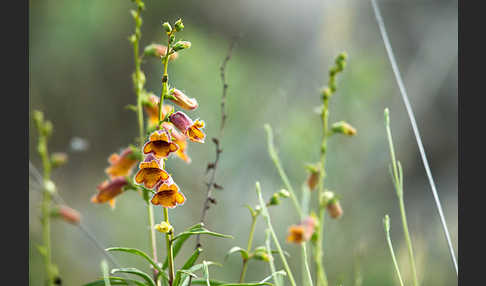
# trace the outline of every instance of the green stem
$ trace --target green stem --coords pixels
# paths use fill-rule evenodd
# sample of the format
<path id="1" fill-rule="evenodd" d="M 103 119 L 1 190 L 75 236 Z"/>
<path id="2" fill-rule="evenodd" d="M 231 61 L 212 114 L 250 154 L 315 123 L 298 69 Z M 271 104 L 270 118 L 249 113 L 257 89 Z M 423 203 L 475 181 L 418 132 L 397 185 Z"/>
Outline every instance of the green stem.
<path id="1" fill-rule="evenodd" d="M 261 208 L 262 208 L 262 215 L 265 219 L 267 223 L 267 226 L 270 232 L 276 246 L 281 259 L 288 276 L 289 279 L 292 286 L 296 286 L 296 282 L 295 281 L 292 273 L 286 259 L 277 237 L 274 231 L 267 208 L 262 196 L 259 182 L 256 182 L 256 190 Z"/>
<path id="2" fill-rule="evenodd" d="M 413 250 L 410 236 L 408 228 L 407 220 L 405 210 L 403 198 L 403 196 L 399 196 L 399 200 L 401 216 L 404 234 L 407 245 L 409 257 L 410 262 L 412 270 L 414 285 L 414 286 L 418 286 L 419 285 L 416 272 L 416 268 L 414 258 Z"/>
<path id="3" fill-rule="evenodd" d="M 294 190 L 290 183 L 288 178 L 284 170 L 281 165 L 281 163 L 274 146 L 273 138 L 273 134 L 271 126 L 269 124 L 265 124 L 264 127 L 267 133 L 268 151 L 271 158 L 274 163 L 283 182 L 289 193 L 296 210 L 297 210 L 298 214 L 301 219 L 303 218 L 303 214 L 299 203 Z"/>
<path id="4" fill-rule="evenodd" d="M 408 250 L 409 259 L 412 271 L 414 286 L 418 286 L 419 285 L 417 276 L 412 244 L 409 231 L 408 226 L 406 215 L 405 206 L 403 196 L 403 178 L 402 169 L 399 161 L 396 160 L 393 144 L 390 125 L 389 114 L 388 109 L 385 109 L 385 122 L 387 134 L 387 138 L 389 143 L 390 150 L 390 154 L 392 162 L 393 170 L 392 174 L 396 191 L 397 197 L 398 197 L 402 223 L 404 235 L 406 242 Z"/>
<path id="5" fill-rule="evenodd" d="M 48 191 L 44 185 L 42 205 L 42 217 L 41 221 L 42 225 L 42 233 L 45 251 L 44 259 L 45 269 L 47 277 L 47 285 L 49 286 L 53 285 L 54 276 L 53 269 L 51 250 L 50 210 L 51 206 L 51 194 L 49 189 Z M 38 150 L 43 164 L 43 180 L 44 184 L 50 182 L 51 166 L 51 162 L 48 155 L 47 141 L 47 137 L 39 131 L 39 146 Z"/>
<path id="6" fill-rule="evenodd" d="M 327 151 L 328 120 L 329 114 L 329 98 L 324 97 L 323 102 L 323 109 L 321 114 L 322 126 L 323 131 L 320 155 L 320 159 L 321 177 L 319 183 L 318 200 L 319 204 L 319 218 L 318 227 L 316 233 L 317 238 L 316 243 L 315 259 L 317 270 L 317 286 L 327 286 L 328 284 L 327 278 L 322 260 L 323 258 L 323 234 L 325 211 L 325 206 L 321 205 L 319 201 L 324 191 L 324 180 L 326 175 L 325 168 L 325 163 Z"/>
<path id="7" fill-rule="evenodd" d="M 386 238 L 389 248 L 397 275 L 401 286 L 404 286 L 400 271 L 398 265 L 394 251 L 392 244 L 392 242 L 390 236 L 390 229 L 389 219 L 388 215 L 386 215 L 384 221 L 385 230 Z"/>
<path id="8" fill-rule="evenodd" d="M 306 242 L 304 242 L 301 244 L 302 254 L 302 258 L 303 256 L 305 270 L 307 281 L 308 282 L 303 285 L 313 286 L 312 277 L 308 263 L 307 253 L 306 248 Z"/>
<path id="9" fill-rule="evenodd" d="M 166 234 L 166 241 L 167 251 L 169 266 L 169 285 L 172 286 L 172 284 L 174 280 L 174 266 L 173 249 L 172 244 L 173 234 L 173 230 Z M 170 225 L 168 212 L 168 208 L 163 208 L 165 222 Z"/>
<path id="10" fill-rule="evenodd" d="M 252 222 L 249 236 L 248 241 L 247 248 L 247 252 L 250 253 L 251 251 L 252 243 L 254 235 L 255 228 L 257 219 L 257 216 L 252 216 Z M 243 262 L 242 270 L 240 276 L 239 283 L 243 283 L 247 268 L 248 264 L 248 259 L 244 259 Z"/>
<path id="11" fill-rule="evenodd" d="M 271 234 L 269 229 L 266 229 L 265 243 L 267 251 L 267 253 L 269 257 L 269 261 L 270 269 L 272 274 L 276 273 L 276 268 L 274 263 L 274 259 L 272 253 L 270 242 L 270 238 Z M 282 281 L 280 276 L 278 275 L 276 275 L 272 277 L 276 286 L 280 286 L 282 285 Z"/>
<path id="12" fill-rule="evenodd" d="M 162 118 L 163 112 L 162 113 L 163 103 L 164 99 L 167 93 L 168 85 L 168 69 L 169 55 L 171 47 L 171 43 L 170 38 L 174 30 L 168 35 L 168 43 L 165 56 L 162 58 L 163 70 L 162 83 L 162 87 L 159 105 L 159 128 L 161 123 L 164 118 Z"/>
<path id="13" fill-rule="evenodd" d="M 144 142 L 144 123 L 142 105 L 142 93 L 143 85 L 141 81 L 141 62 L 139 54 L 139 46 L 141 35 L 141 23 L 142 25 L 141 16 L 142 7 L 138 5 L 137 12 L 137 19 L 135 19 L 135 39 L 133 42 L 134 62 L 135 66 L 135 81 L 134 83 L 135 87 L 135 91 L 137 98 L 137 113 L 139 128 L 139 135 L 140 145 L 143 146 Z"/>
<path id="14" fill-rule="evenodd" d="M 141 78 L 142 73 L 141 68 L 141 61 L 139 53 L 139 48 L 141 36 L 141 26 L 142 22 L 141 18 L 142 6 L 138 4 L 137 11 L 137 19 L 135 19 L 135 39 L 133 42 L 134 62 L 135 66 L 135 79 L 134 86 L 137 99 L 137 114 L 139 129 L 139 139 L 140 149 L 144 144 L 145 139 L 144 130 L 144 122 L 142 104 L 142 96 L 143 84 Z M 149 231 L 150 243 L 152 252 L 153 260 L 157 262 L 158 261 L 157 256 L 156 239 L 154 227 L 154 220 L 153 207 L 148 198 L 147 201 L 147 210 L 149 227 Z M 157 276 L 156 269 L 154 269 L 154 278 Z M 156 284 L 159 284 L 158 280 Z"/>

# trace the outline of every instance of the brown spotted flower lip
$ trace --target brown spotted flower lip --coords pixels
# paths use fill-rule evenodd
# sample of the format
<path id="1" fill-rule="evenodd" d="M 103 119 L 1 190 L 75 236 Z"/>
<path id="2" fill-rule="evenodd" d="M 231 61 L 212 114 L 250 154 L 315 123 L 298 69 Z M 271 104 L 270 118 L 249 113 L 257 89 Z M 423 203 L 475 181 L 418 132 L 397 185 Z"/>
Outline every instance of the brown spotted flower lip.
<path id="1" fill-rule="evenodd" d="M 156 205 L 160 205 L 167 208 L 174 208 L 183 204 L 186 199 L 184 195 L 179 191 L 179 187 L 175 183 L 171 176 L 168 180 L 159 183 L 156 187 L 157 193 L 153 196 L 151 200 L 152 204 Z"/>
<path id="2" fill-rule="evenodd" d="M 196 120 L 192 126 L 187 130 L 186 134 L 192 142 L 204 143 L 205 135 L 205 134 L 199 129 L 204 128 L 205 124 L 204 121 Z"/>
<path id="3" fill-rule="evenodd" d="M 110 156 L 108 160 L 111 165 L 104 171 L 112 178 L 129 175 L 131 171 L 136 164 L 137 160 L 132 158 L 131 156 L 133 152 L 130 148 L 126 148 L 119 155 L 115 153 Z"/>
<path id="4" fill-rule="evenodd" d="M 148 154 L 152 153 L 155 157 L 160 158 L 166 158 L 171 153 L 177 151 L 179 147 L 173 141 L 172 143 L 171 137 L 166 129 L 162 128 L 161 130 L 155 131 L 150 135 L 148 143 L 147 141 L 143 148 L 143 153 Z"/>
<path id="5" fill-rule="evenodd" d="M 125 177 L 121 176 L 115 178 L 110 181 L 105 181 L 97 186 L 98 193 L 94 195 L 90 200 L 94 203 L 102 203 L 109 202 L 112 207 L 114 207 L 115 201 L 115 197 L 122 193 L 122 188 L 128 183 Z"/>
<path id="6" fill-rule="evenodd" d="M 191 141 L 200 143 L 204 143 L 205 134 L 199 129 L 204 128 L 204 121 L 198 120 L 194 122 L 184 113 L 180 111 L 177 112 L 173 113 L 169 116 L 170 122 L 174 124 L 174 126 L 188 137 Z"/>
<path id="7" fill-rule="evenodd" d="M 162 168 L 158 159 L 154 155 L 150 154 L 143 160 L 145 161 L 140 163 L 139 168 L 140 168 L 135 177 L 135 182 L 138 184 L 143 184 L 147 188 L 152 189 L 158 182 L 169 179 L 169 174 L 164 170 Z"/>

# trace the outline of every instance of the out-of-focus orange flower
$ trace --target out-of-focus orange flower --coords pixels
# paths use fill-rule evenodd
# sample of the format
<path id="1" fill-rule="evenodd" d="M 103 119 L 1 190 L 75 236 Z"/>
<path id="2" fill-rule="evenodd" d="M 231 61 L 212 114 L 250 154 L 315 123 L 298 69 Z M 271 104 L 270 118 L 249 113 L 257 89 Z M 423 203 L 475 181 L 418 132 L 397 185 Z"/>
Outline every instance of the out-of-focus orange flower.
<path id="1" fill-rule="evenodd" d="M 153 196 L 151 200 L 152 204 L 156 205 L 160 205 L 169 208 L 173 208 L 184 203 L 186 199 L 183 194 L 179 191 L 179 187 L 177 185 L 170 176 L 169 179 L 165 181 L 160 183 L 157 187 L 157 193 Z"/>
<path id="2" fill-rule="evenodd" d="M 115 206 L 115 197 L 122 193 L 122 188 L 129 183 L 124 176 L 114 178 L 110 181 L 105 181 L 96 187 L 100 191 L 91 198 L 91 202 L 96 203 L 103 203 L 108 202 L 113 209 Z"/>
<path id="3" fill-rule="evenodd" d="M 173 124 L 169 122 L 163 122 L 162 125 L 165 129 L 169 131 L 169 132 L 172 137 L 173 142 L 177 144 L 179 148 L 175 153 L 179 158 L 183 160 L 187 163 L 191 163 L 191 159 L 187 154 L 187 146 L 188 148 L 187 140 L 187 136 L 184 135 L 177 131 Z"/>
<path id="4" fill-rule="evenodd" d="M 148 116 L 149 120 L 149 125 L 152 126 L 157 125 L 159 122 L 159 107 L 160 101 L 159 97 L 155 96 L 153 94 L 149 96 L 149 102 L 145 104 L 144 108 Z M 166 118 L 165 117 L 173 108 L 173 106 L 169 105 L 163 104 L 162 111 L 162 118 Z"/>
<path id="5" fill-rule="evenodd" d="M 170 94 L 174 97 L 169 99 L 182 108 L 189 110 L 192 110 L 197 108 L 198 107 L 198 103 L 196 99 L 194 98 L 190 98 L 178 89 L 173 89 L 172 93 Z"/>
<path id="6" fill-rule="evenodd" d="M 130 148 L 127 148 L 122 151 L 120 155 L 114 153 L 109 157 L 108 161 L 110 164 L 110 166 L 104 170 L 112 179 L 116 177 L 129 175 L 132 169 L 137 163 L 137 159 L 132 156 L 133 152 Z"/>
<path id="7" fill-rule="evenodd" d="M 159 161 L 156 157 L 151 154 L 149 154 L 144 161 L 139 164 L 139 170 L 135 176 L 135 180 L 138 185 L 143 183 L 145 187 L 150 189 L 154 187 L 160 180 L 166 180 L 169 178 L 169 174 L 164 170 L 162 168 Z"/>
<path id="8" fill-rule="evenodd" d="M 290 226 L 288 231 L 287 242 L 292 243 L 300 244 L 301 243 L 310 240 L 315 230 L 316 223 L 317 223 L 315 218 L 311 216 L 309 216 L 300 223 L 301 224 L 296 225 L 292 225 Z"/>
<path id="9" fill-rule="evenodd" d="M 204 128 L 204 121 L 197 120 L 194 122 L 184 113 L 180 111 L 173 113 L 169 116 L 170 123 L 172 123 L 183 133 L 192 141 L 195 142 L 204 143 L 205 134 L 199 129 Z"/>
<path id="10" fill-rule="evenodd" d="M 170 153 L 178 150 L 179 148 L 172 140 L 170 135 L 166 129 L 162 128 L 163 129 L 155 131 L 149 136 L 149 141 L 144 144 L 143 150 L 144 154 L 152 153 L 155 157 L 159 158 L 163 158 L 167 157 Z"/>
<path id="11" fill-rule="evenodd" d="M 297 243 L 297 244 L 301 243 L 305 240 L 304 237 L 305 231 L 304 226 L 300 225 L 291 225 L 288 230 L 287 242 L 292 243 Z"/>

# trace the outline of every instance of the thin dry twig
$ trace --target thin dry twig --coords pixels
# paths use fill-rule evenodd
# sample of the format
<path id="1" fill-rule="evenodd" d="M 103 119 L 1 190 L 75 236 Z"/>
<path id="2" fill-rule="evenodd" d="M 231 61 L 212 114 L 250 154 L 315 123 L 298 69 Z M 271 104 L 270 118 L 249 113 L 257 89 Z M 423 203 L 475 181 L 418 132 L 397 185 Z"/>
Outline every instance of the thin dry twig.
<path id="1" fill-rule="evenodd" d="M 215 160 L 207 165 L 206 173 L 211 172 L 209 181 L 206 184 L 207 187 L 206 192 L 206 198 L 204 202 L 203 208 L 200 220 L 201 223 L 204 223 L 206 218 L 207 212 L 212 204 L 216 204 L 216 200 L 212 197 L 212 193 L 213 189 L 223 189 L 223 187 L 215 182 L 216 174 L 217 167 L 220 159 L 220 156 L 223 151 L 221 148 L 221 141 L 223 134 L 223 132 L 227 117 L 226 108 L 226 101 L 227 95 L 228 85 L 226 81 L 226 68 L 227 64 L 231 58 L 232 53 L 233 49 L 237 41 L 235 37 L 231 42 L 228 49 L 227 54 L 220 68 L 220 74 L 223 85 L 222 97 L 221 100 L 221 117 L 219 133 L 218 137 L 213 137 L 212 140 L 215 145 L 215 152 L 216 150 Z M 196 239 L 196 248 L 202 247 L 201 246 L 199 234 Z"/>

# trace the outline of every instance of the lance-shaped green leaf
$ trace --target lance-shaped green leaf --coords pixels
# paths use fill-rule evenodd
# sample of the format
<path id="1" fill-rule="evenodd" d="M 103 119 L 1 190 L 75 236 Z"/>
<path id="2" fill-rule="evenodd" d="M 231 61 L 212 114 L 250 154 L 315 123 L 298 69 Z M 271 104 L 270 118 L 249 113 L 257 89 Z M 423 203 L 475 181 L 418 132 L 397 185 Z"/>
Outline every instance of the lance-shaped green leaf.
<path id="1" fill-rule="evenodd" d="M 264 283 L 272 278 L 272 277 L 280 275 L 282 276 L 286 276 L 286 274 L 285 270 L 281 270 L 277 271 L 273 273 L 261 281 L 260 282 L 260 283 Z"/>
<path id="2" fill-rule="evenodd" d="M 142 271 L 136 268 L 121 268 L 117 269 L 113 269 L 111 272 L 112 274 L 120 272 L 121 273 L 126 273 L 136 275 L 144 279 L 147 283 L 147 285 L 152 286 L 156 286 L 155 282 L 153 280 L 149 275 Z"/>
<path id="3" fill-rule="evenodd" d="M 127 278 L 115 277 L 108 277 L 109 281 L 110 281 L 111 285 L 130 285 L 130 283 L 131 283 L 138 286 L 146 286 L 146 284 L 141 282 L 137 280 Z M 106 285 L 104 279 L 102 279 L 85 284 L 82 286 L 104 286 Z"/>
<path id="4" fill-rule="evenodd" d="M 220 264 L 215 262 L 209 261 L 204 261 L 204 263 L 197 264 L 193 266 L 185 272 L 187 273 L 191 273 L 195 275 L 194 271 L 195 272 L 204 268 L 204 264 L 207 267 L 211 265 L 223 266 Z M 181 286 L 185 286 L 189 285 L 189 282 L 190 278 L 188 274 L 183 280 L 183 284 L 182 282 Z M 213 285 L 220 285 L 218 284 L 210 284 Z M 191 282 L 194 283 L 194 280 Z M 204 281 L 206 281 L 205 279 Z"/>
<path id="5" fill-rule="evenodd" d="M 273 284 L 266 282 L 259 282 L 239 283 L 234 283 L 221 281 L 213 280 L 209 280 L 209 285 L 212 286 L 250 286 L 273 285 Z M 196 285 L 208 285 L 206 279 L 194 279 L 196 280 L 192 280 L 191 284 Z"/>
<path id="6" fill-rule="evenodd" d="M 145 253 L 143 251 L 133 248 L 115 247 L 104 249 L 107 251 L 117 251 L 124 252 L 137 255 L 143 258 L 149 262 L 158 272 L 158 276 L 162 275 L 163 278 L 168 281 L 168 277 L 166 273 L 163 270 L 158 263 L 157 263 Z"/>
<path id="7" fill-rule="evenodd" d="M 214 232 L 209 230 L 205 228 L 201 225 L 201 226 L 185 231 L 179 234 L 172 239 L 172 241 L 183 238 L 188 237 L 192 235 L 196 235 L 205 234 L 217 237 L 226 238 L 234 238 L 230 235 L 227 235 Z"/>
<path id="8" fill-rule="evenodd" d="M 185 242 L 190 236 L 186 236 L 179 239 L 174 243 L 173 248 L 173 254 L 174 260 Z M 202 223 L 198 223 L 188 228 L 187 231 L 191 231 L 192 230 L 201 228 L 203 224 Z M 167 269 L 168 265 L 168 258 L 166 258 L 163 264 L 162 269 Z"/>
<path id="9" fill-rule="evenodd" d="M 198 258 L 202 250 L 201 248 L 197 248 L 185 263 L 181 269 L 177 271 L 176 276 L 174 280 L 174 285 L 178 285 L 181 280 L 182 276 L 182 274 L 191 275 L 191 274 L 195 276 L 196 279 L 197 277 L 197 276 L 191 272 L 187 271 L 186 270 L 191 268 L 194 264 Z"/>
<path id="10" fill-rule="evenodd" d="M 233 247 L 227 252 L 225 256 L 225 260 L 232 254 L 238 252 L 240 253 L 242 258 L 245 260 L 249 258 L 249 256 L 248 252 L 244 249 L 240 247 L 236 246 L 234 247 Z"/>

